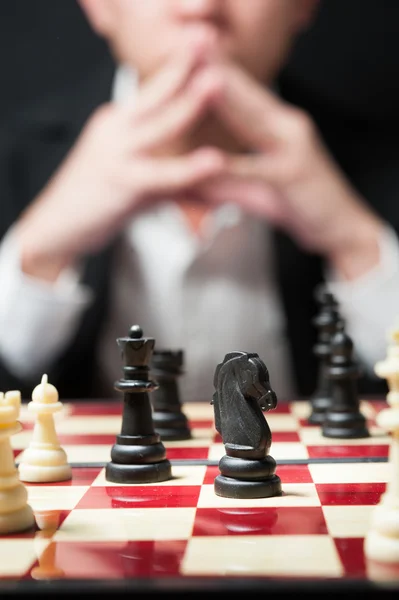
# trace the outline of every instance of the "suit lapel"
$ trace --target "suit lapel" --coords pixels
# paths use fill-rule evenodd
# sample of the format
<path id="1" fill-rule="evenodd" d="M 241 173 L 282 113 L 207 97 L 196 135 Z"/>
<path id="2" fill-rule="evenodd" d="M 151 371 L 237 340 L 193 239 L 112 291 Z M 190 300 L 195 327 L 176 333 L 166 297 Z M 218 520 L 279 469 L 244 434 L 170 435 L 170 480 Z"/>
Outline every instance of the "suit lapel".
<path id="1" fill-rule="evenodd" d="M 319 256 L 307 254 L 300 250 L 292 240 L 281 231 L 274 231 L 275 252 L 277 280 L 280 290 L 280 295 L 285 310 L 287 334 L 290 343 L 292 363 L 299 396 L 307 396 L 313 392 L 317 374 L 317 365 L 313 355 L 313 347 L 316 341 L 316 330 L 312 323 L 317 308 L 314 296 L 315 287 L 322 281 L 322 262 Z"/>
<path id="2" fill-rule="evenodd" d="M 1 129 L 0 152 L 5 154 L 2 160 L 3 171 L 0 175 L 4 180 L 2 187 L 2 198 L 5 208 L 1 221 L 0 237 L 42 189 L 61 163 L 75 142 L 88 118 L 97 107 L 110 99 L 111 89 L 115 66 L 111 58 L 107 56 L 81 81 L 76 82 L 75 86 L 60 90 L 53 94 L 45 94 L 35 103 L 25 107 Z"/>

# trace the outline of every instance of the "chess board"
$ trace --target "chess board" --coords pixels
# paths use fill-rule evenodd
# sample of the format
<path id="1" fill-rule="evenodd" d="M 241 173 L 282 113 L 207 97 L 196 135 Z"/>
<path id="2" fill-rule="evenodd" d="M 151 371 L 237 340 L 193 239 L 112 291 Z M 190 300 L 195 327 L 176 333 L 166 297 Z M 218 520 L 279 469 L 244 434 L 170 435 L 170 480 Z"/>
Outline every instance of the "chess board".
<path id="1" fill-rule="evenodd" d="M 350 440 L 338 440 L 323 437 L 320 428 L 308 424 L 307 419 L 310 413 L 308 402 L 279 403 L 275 409 L 265 414 L 272 433 L 273 440 L 271 453 L 277 462 L 295 463 L 331 459 L 351 460 L 364 459 L 387 459 L 389 446 L 389 435 L 376 425 L 375 419 L 378 412 L 387 405 L 385 401 L 364 400 L 360 408 L 367 418 L 370 434 L 369 438 Z M 102 466 L 110 460 L 110 450 L 121 427 L 122 402 L 104 403 L 82 403 L 64 403 L 63 412 L 55 414 L 56 428 L 61 443 L 67 453 L 69 462 L 74 466 Z M 224 452 L 222 441 L 214 427 L 213 408 L 209 402 L 185 404 L 184 411 L 189 421 L 193 439 L 174 442 L 165 442 L 168 457 L 171 461 L 187 463 L 205 462 L 217 464 Z M 23 450 L 28 444 L 31 438 L 33 425 L 33 417 L 24 404 L 21 413 L 21 421 L 24 430 L 11 439 L 17 462 Z"/>
<path id="2" fill-rule="evenodd" d="M 277 461 L 277 473 L 282 480 L 283 496 L 253 500 L 235 500 L 214 495 L 213 484 L 224 447 L 213 425 L 213 408 L 208 402 L 184 405 L 192 433 L 192 439 L 179 442 L 164 442 L 172 466 L 173 478 L 163 483 L 140 485 L 124 485 L 106 482 L 104 466 L 110 459 L 110 450 L 121 425 L 121 403 L 65 403 L 63 412 L 55 416 L 57 433 L 73 467 L 73 480 L 54 484 L 27 484 L 29 502 L 35 513 L 37 524 L 35 531 L 0 537 L 0 595 L 15 590 L 37 593 L 42 585 L 51 585 L 60 591 L 80 589 L 115 590 L 203 590 L 206 594 L 212 589 L 287 590 L 291 585 L 297 590 L 345 590 L 382 593 L 394 589 L 399 591 L 399 568 L 368 563 L 363 553 L 363 543 L 373 508 L 379 501 L 390 475 L 388 457 L 389 437 L 376 426 L 375 417 L 386 404 L 382 401 L 365 400 L 360 407 L 367 418 L 371 437 L 359 440 L 335 440 L 322 437 L 320 427 L 308 425 L 309 405 L 305 402 L 281 404 L 266 415 L 273 437 L 271 454 Z M 12 443 L 17 464 L 32 435 L 33 421 L 24 405 L 21 412 L 22 432 L 14 436 Z"/>

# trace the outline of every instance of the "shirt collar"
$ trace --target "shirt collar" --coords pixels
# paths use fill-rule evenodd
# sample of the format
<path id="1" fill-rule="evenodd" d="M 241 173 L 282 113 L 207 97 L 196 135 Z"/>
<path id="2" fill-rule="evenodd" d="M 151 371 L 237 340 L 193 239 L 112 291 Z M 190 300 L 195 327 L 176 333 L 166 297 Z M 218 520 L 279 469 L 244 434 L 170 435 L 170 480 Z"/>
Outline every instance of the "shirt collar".
<path id="1" fill-rule="evenodd" d="M 133 102 L 138 88 L 138 75 L 136 70 L 126 65 L 122 64 L 116 69 L 111 92 L 111 100 L 112 100 L 118 103 L 122 103 Z"/>

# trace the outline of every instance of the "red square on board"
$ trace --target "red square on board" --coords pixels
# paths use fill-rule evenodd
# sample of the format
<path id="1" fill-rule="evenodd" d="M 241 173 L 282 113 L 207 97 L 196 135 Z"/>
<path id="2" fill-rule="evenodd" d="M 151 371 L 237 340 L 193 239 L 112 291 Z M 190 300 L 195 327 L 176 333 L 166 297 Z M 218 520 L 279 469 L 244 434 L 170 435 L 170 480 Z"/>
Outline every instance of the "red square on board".
<path id="1" fill-rule="evenodd" d="M 342 445 L 320 446 L 309 446 L 307 447 L 310 458 L 344 458 L 346 457 L 355 458 L 384 457 L 384 458 L 388 456 L 389 449 L 389 445 L 356 445 L 352 446 L 343 444 Z"/>
<path id="2" fill-rule="evenodd" d="M 270 410 L 270 411 L 265 413 L 266 419 L 268 414 L 272 415 L 275 414 L 289 414 L 292 412 L 291 409 L 291 404 L 287 402 L 278 402 L 278 403 L 275 409 Z"/>
<path id="3" fill-rule="evenodd" d="M 189 426 L 191 430 L 194 429 L 214 429 L 214 423 L 213 419 L 189 419 Z"/>
<path id="4" fill-rule="evenodd" d="M 342 563 L 344 568 L 345 577 L 362 578 L 366 576 L 366 569 L 363 543 L 364 545 L 364 538 L 336 538 L 334 541 Z"/>
<path id="5" fill-rule="evenodd" d="M 281 465 L 277 464 L 276 473 L 280 478 L 283 484 L 286 483 L 313 483 L 313 479 L 309 470 L 308 465 Z"/>
<path id="6" fill-rule="evenodd" d="M 382 483 L 374 483 L 346 484 L 316 484 L 316 488 L 322 505 L 375 505 L 380 501 L 381 495 L 385 492 L 386 484 Z"/>
<path id="7" fill-rule="evenodd" d="M 201 487 L 199 486 L 158 486 L 131 485 L 127 486 L 107 486 L 103 487 L 92 486 L 75 507 L 79 509 L 137 508 L 152 507 L 196 507 Z"/>
<path id="8" fill-rule="evenodd" d="M 169 460 L 207 460 L 209 452 L 209 447 L 166 447 L 166 455 Z"/>
<path id="9" fill-rule="evenodd" d="M 116 435 L 108 434 L 59 434 L 58 437 L 61 445 L 88 445 L 92 446 L 97 445 L 107 445 L 111 447 L 116 441 Z"/>
<path id="10" fill-rule="evenodd" d="M 115 415 L 122 415 L 123 409 L 123 402 L 111 400 L 110 401 L 76 402 L 64 402 L 64 406 L 68 408 L 69 412 L 69 415 L 76 416 L 94 416 Z"/>
<path id="11" fill-rule="evenodd" d="M 256 507 L 242 508 L 238 507 L 230 508 L 197 508 L 193 531 L 193 536 L 202 536 L 245 535 L 249 536 L 258 535 L 324 535 L 328 533 L 322 509 L 321 507 Z"/>
<path id="12" fill-rule="evenodd" d="M 292 431 L 278 431 L 273 433 L 272 434 L 272 443 L 285 442 L 301 442 L 298 432 Z"/>

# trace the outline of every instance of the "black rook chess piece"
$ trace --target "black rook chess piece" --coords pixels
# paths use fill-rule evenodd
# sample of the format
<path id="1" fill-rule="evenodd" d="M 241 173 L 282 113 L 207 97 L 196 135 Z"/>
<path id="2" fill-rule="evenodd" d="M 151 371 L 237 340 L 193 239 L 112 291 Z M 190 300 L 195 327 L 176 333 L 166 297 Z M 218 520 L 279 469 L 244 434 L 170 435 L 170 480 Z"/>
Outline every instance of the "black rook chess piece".
<path id="1" fill-rule="evenodd" d="M 316 390 L 310 399 L 311 411 L 308 421 L 311 424 L 321 425 L 324 420 L 326 411 L 331 404 L 332 398 L 332 381 L 328 374 L 329 364 L 331 352 L 331 339 L 336 330 L 336 327 L 340 317 L 338 310 L 338 304 L 332 293 L 328 291 L 325 286 L 319 286 L 316 290 L 315 296 L 320 308 L 319 312 L 313 320 L 313 323 L 316 327 L 318 331 L 318 339 L 312 351 L 319 361 L 317 386 Z"/>
<path id="2" fill-rule="evenodd" d="M 144 338 L 142 329 L 136 324 L 130 330 L 128 337 L 118 338 L 117 343 L 121 350 L 123 362 L 123 378 L 115 382 L 115 389 L 124 394 L 124 403 L 121 432 L 111 450 L 111 460 L 106 467 L 106 480 L 121 483 L 150 483 L 164 481 L 171 478 L 171 464 L 166 458 L 166 450 L 154 428 L 149 393 L 156 389 L 157 383 L 149 379 L 149 366 L 155 342 L 154 338 Z"/>
<path id="3" fill-rule="evenodd" d="M 276 463 L 273 457 L 269 455 L 272 439 L 271 432 L 262 411 L 275 408 L 277 401 L 275 393 L 271 387 L 267 368 L 256 353 L 233 352 L 226 355 L 223 362 L 216 367 L 214 379 L 215 392 L 213 398 L 216 430 L 221 434 L 226 453 L 219 462 L 220 475 L 215 478 L 214 489 L 216 495 L 239 499 L 260 498 L 281 495 L 281 480 L 275 473 Z"/>
<path id="4" fill-rule="evenodd" d="M 151 396 L 151 401 L 153 409 L 153 419 L 155 430 L 160 436 L 162 440 L 185 440 L 191 438 L 191 432 L 188 424 L 188 420 L 183 412 L 180 397 L 178 383 L 178 378 L 182 374 L 183 360 L 183 351 L 155 350 L 152 356 L 152 362 L 151 371 L 159 386 Z"/>
<path id="5" fill-rule="evenodd" d="M 344 323 L 341 319 L 337 326 L 337 331 L 331 339 L 331 356 L 327 374 L 332 379 L 332 402 L 325 415 L 322 428 L 322 435 L 331 438 L 363 438 L 369 436 L 365 417 L 360 411 L 360 405 L 357 387 L 357 381 L 361 374 L 359 367 L 353 359 L 353 343 L 350 337 L 344 330 Z"/>

